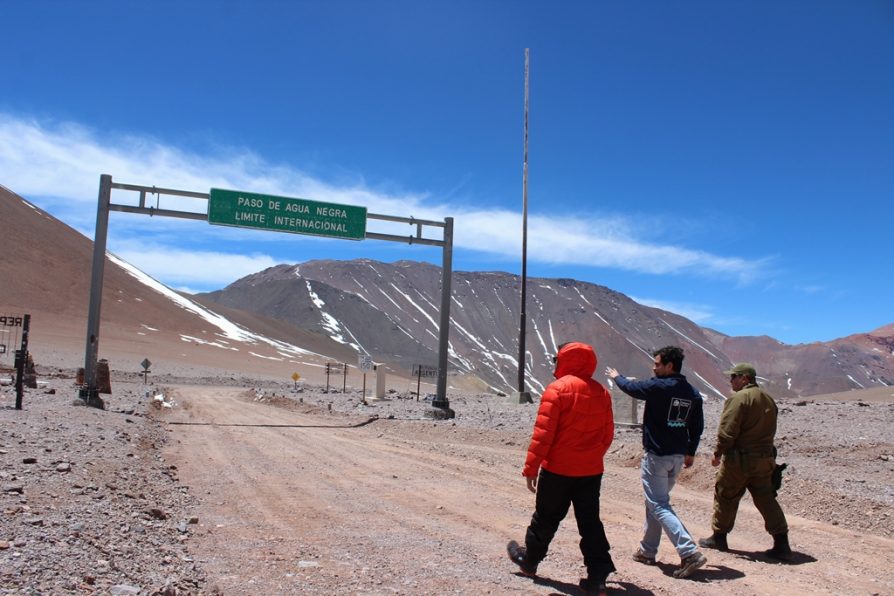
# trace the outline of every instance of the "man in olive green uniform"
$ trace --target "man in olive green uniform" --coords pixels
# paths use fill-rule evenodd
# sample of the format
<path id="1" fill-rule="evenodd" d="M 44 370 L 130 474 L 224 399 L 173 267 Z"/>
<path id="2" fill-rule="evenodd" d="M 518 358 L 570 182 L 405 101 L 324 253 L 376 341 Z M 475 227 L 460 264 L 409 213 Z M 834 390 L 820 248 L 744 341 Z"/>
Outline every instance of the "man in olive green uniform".
<path id="1" fill-rule="evenodd" d="M 786 518 L 776 499 L 776 492 L 771 478 L 776 466 L 774 440 L 776 431 L 778 410 L 774 400 L 757 385 L 754 366 L 742 362 L 724 373 L 730 375 L 730 382 L 734 392 L 725 402 L 718 429 L 717 441 L 712 460 L 712 466 L 721 466 L 716 478 L 711 537 L 699 541 L 699 546 L 727 551 L 727 535 L 733 528 L 740 500 L 746 489 L 750 492 L 753 502 L 763 517 L 766 530 L 774 537 L 774 547 L 765 553 L 771 557 L 784 560 L 791 557 Z"/>

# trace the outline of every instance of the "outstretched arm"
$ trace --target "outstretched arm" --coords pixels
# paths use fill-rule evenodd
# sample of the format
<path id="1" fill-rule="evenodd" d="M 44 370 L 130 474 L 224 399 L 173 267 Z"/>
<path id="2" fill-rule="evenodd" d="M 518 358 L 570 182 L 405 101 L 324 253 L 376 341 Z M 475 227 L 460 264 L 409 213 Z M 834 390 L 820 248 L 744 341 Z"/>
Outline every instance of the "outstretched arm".
<path id="1" fill-rule="evenodd" d="M 651 379 L 643 381 L 633 381 L 618 372 L 615 368 L 606 366 L 605 373 L 612 380 L 619 389 L 631 397 L 636 399 L 645 400 L 655 387 L 655 379 Z"/>

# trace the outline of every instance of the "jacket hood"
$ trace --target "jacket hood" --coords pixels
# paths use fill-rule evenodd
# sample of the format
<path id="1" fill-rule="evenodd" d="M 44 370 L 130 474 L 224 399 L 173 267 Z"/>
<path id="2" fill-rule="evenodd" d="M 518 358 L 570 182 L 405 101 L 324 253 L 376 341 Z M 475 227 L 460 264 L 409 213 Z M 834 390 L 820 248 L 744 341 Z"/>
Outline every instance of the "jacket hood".
<path id="1" fill-rule="evenodd" d="M 561 347 L 557 355 L 557 362 L 554 375 L 557 379 L 567 375 L 572 375 L 583 378 L 591 378 L 596 369 L 597 363 L 597 356 L 595 351 L 590 345 L 580 342 L 569 342 Z"/>

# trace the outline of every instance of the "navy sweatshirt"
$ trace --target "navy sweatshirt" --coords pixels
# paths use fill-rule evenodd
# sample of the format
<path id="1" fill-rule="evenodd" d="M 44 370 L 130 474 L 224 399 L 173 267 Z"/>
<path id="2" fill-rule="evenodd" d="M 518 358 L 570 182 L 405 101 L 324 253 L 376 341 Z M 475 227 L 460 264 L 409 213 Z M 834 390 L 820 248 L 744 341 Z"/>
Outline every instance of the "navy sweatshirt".
<path id="1" fill-rule="evenodd" d="M 623 392 L 636 399 L 646 401 L 643 419 L 643 446 L 646 451 L 658 455 L 695 455 L 704 428 L 703 405 L 700 393 L 680 373 L 665 377 L 656 377 L 643 381 L 631 381 L 620 375 L 613 380 Z"/>

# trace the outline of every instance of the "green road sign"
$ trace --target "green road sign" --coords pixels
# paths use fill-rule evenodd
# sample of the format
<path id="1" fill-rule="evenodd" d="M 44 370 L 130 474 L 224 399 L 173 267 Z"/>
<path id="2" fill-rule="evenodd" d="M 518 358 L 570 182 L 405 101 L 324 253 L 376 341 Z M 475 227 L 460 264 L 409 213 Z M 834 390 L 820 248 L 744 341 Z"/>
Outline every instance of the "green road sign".
<path id="1" fill-rule="evenodd" d="M 365 238 L 367 210 L 363 207 L 318 202 L 302 199 L 211 188 L 209 197 L 208 220 L 211 224 L 251 228 L 359 240 Z"/>

